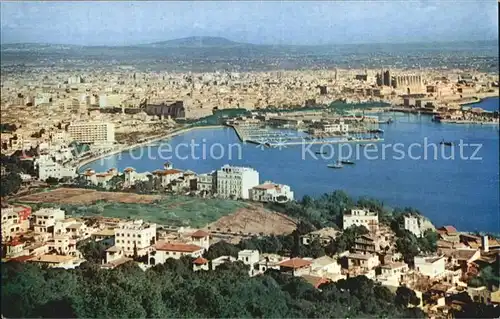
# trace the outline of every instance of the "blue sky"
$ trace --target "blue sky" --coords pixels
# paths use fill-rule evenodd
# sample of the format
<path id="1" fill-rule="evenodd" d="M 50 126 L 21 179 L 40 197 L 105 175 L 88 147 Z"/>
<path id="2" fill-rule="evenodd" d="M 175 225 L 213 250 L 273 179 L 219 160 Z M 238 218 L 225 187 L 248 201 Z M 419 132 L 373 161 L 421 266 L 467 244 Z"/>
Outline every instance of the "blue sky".
<path id="1" fill-rule="evenodd" d="M 171 1 L 139 2 L 128 1 L 101 2 L 1 2 L 1 43 L 35 42 L 40 43 L 58 43 L 92 45 L 117 45 L 146 43 L 190 36 L 222 36 L 235 41 L 270 44 L 379 43 L 478 40 L 496 39 L 498 35 L 498 4 L 496 0 L 431 0 L 411 1 L 407 0 L 375 1 L 303 1 L 284 1 L 280 2 L 266 1 L 175 2 Z"/>

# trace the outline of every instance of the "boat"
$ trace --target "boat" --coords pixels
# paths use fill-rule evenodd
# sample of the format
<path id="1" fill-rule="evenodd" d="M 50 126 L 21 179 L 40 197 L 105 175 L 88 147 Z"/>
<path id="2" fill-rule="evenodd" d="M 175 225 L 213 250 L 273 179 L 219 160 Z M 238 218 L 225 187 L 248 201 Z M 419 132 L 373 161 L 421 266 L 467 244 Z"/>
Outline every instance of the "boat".
<path id="1" fill-rule="evenodd" d="M 341 160 L 340 163 L 342 164 L 349 165 L 353 165 L 356 164 L 352 161 L 348 160 Z"/>
<path id="2" fill-rule="evenodd" d="M 343 168 L 343 166 L 341 162 L 339 161 L 335 162 L 337 163 L 332 164 L 328 164 L 327 167 L 330 168 L 338 169 Z"/>
<path id="3" fill-rule="evenodd" d="M 327 155 L 327 152 L 321 151 L 316 151 L 315 154 L 320 155 Z"/>

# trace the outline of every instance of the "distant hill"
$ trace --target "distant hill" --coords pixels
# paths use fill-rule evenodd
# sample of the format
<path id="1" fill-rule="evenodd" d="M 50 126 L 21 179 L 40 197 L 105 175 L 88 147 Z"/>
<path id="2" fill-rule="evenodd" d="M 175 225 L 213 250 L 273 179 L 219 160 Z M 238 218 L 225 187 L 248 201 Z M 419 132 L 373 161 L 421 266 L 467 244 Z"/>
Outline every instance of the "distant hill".
<path id="1" fill-rule="evenodd" d="M 222 37 L 196 36 L 192 36 L 194 37 L 189 37 L 170 40 L 152 43 L 146 45 L 144 46 L 161 47 L 213 47 L 236 46 L 248 45 L 250 44 L 236 42 Z"/>

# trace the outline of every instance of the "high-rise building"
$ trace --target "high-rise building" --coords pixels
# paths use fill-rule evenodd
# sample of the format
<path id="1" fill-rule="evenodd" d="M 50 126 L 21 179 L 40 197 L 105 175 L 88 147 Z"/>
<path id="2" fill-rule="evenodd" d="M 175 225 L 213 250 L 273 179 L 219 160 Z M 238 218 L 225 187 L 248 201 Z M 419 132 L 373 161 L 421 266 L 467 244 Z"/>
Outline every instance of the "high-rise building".
<path id="1" fill-rule="evenodd" d="M 259 174 L 255 169 L 244 167 L 235 167 L 227 165 L 216 171 L 216 177 L 217 193 L 224 198 L 247 199 L 250 197 L 250 190 L 259 184 Z"/>
<path id="2" fill-rule="evenodd" d="M 73 140 L 82 143 L 113 143 L 115 140 L 115 135 L 114 124 L 109 122 L 79 122 L 77 123 L 71 123 L 68 128 L 68 132 Z"/>

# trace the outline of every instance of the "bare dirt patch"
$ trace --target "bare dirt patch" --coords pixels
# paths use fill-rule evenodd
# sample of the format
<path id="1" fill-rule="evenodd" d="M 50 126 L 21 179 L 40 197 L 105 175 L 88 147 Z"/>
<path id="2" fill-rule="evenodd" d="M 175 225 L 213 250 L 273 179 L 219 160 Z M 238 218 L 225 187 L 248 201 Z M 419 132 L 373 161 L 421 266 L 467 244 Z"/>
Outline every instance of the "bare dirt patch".
<path id="1" fill-rule="evenodd" d="M 251 236 L 268 235 L 278 235 L 291 233 L 296 227 L 296 221 L 289 217 L 280 213 L 275 212 L 264 209 L 262 205 L 256 204 L 246 208 L 240 208 L 235 213 L 222 217 L 215 222 L 208 225 L 206 229 L 214 235 L 218 237 L 227 237 L 224 239 L 233 242 L 238 242 L 242 238 Z"/>
<path id="2" fill-rule="evenodd" d="M 120 203 L 132 203 L 149 204 L 161 198 L 161 196 L 155 195 L 142 195 L 130 193 L 116 192 L 103 192 L 89 189 L 69 188 L 60 188 L 53 190 L 19 197 L 17 200 L 21 202 L 32 203 L 48 203 L 71 204 L 79 204 L 86 205 L 94 203 L 98 201 L 104 201 Z"/>

